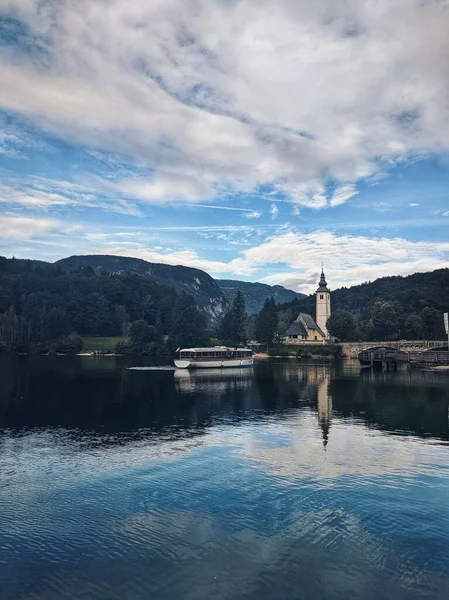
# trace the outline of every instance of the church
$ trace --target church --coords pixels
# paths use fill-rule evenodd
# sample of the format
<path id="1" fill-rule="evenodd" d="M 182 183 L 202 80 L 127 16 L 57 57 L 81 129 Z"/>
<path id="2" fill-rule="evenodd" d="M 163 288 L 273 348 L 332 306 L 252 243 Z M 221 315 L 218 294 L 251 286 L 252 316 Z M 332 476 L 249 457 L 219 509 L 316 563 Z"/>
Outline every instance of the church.
<path id="1" fill-rule="evenodd" d="M 286 332 L 285 343 L 289 344 L 312 343 L 324 343 L 329 340 L 329 336 L 326 325 L 327 321 L 331 314 L 330 293 L 325 277 L 324 270 L 322 270 L 318 288 L 315 293 L 316 319 L 315 321 L 311 315 L 304 313 L 300 313 L 297 318 L 292 324 Z"/>

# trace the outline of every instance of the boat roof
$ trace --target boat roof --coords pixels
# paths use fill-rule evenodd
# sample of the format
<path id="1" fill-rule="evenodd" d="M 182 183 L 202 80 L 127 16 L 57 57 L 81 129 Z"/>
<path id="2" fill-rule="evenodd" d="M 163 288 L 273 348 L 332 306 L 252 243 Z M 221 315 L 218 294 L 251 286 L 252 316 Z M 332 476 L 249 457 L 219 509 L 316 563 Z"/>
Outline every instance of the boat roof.
<path id="1" fill-rule="evenodd" d="M 182 352 L 206 352 L 227 351 L 244 350 L 251 351 L 251 349 L 247 348 L 230 347 L 222 346 L 215 346 L 213 347 L 203 347 L 187 348 L 183 348 L 179 351 Z"/>

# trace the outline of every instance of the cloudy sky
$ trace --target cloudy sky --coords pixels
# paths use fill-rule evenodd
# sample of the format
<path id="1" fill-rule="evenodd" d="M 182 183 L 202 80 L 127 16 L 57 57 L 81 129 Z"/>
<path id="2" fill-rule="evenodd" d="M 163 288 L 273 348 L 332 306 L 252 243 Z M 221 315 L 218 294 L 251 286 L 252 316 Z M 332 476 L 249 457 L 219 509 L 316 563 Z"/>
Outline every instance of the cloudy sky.
<path id="1" fill-rule="evenodd" d="M 109 253 L 201 268 L 218 277 L 282 283 L 301 291 L 313 291 L 322 260 L 332 288 L 392 274 L 405 274 L 447 266 L 449 254 L 449 0 L 113 0 L 0 0 L 0 254 L 53 261 L 72 254 Z"/>

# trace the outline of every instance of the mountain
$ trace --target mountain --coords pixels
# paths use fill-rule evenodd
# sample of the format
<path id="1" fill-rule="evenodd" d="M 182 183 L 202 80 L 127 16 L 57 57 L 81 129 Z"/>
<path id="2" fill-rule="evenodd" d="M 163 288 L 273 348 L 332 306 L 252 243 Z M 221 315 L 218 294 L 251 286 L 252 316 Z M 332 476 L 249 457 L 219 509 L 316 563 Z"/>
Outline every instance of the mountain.
<path id="1" fill-rule="evenodd" d="M 59 260 L 54 264 L 69 272 L 81 268 L 85 269 L 90 267 L 98 274 L 104 273 L 122 275 L 137 275 L 153 281 L 159 284 L 172 287 L 176 290 L 186 292 L 194 297 L 199 307 L 207 313 L 213 321 L 217 321 L 220 317 L 229 307 L 227 299 L 217 282 L 209 275 L 201 270 L 180 265 L 176 266 L 156 263 L 151 263 L 141 259 L 108 255 L 83 255 L 73 256 Z"/>
<path id="2" fill-rule="evenodd" d="M 276 303 L 279 304 L 302 298 L 307 298 L 304 294 L 297 293 L 282 286 L 278 285 L 271 286 L 267 284 L 240 281 L 236 280 L 229 280 L 219 279 L 216 281 L 227 298 L 229 303 L 231 304 L 238 290 L 243 294 L 245 300 L 245 304 L 248 314 L 256 314 L 261 310 L 266 299 L 273 297 Z"/>

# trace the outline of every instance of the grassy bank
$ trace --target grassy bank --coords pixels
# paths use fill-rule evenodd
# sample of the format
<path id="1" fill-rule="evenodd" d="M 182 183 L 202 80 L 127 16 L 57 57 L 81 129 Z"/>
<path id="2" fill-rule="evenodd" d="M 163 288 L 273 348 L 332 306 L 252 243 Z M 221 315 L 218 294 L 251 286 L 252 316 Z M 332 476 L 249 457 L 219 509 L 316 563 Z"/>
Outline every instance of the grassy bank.
<path id="1" fill-rule="evenodd" d="M 86 352 L 112 353 L 115 352 L 117 344 L 120 340 L 126 342 L 129 338 L 117 337 L 83 337 L 83 351 Z"/>

